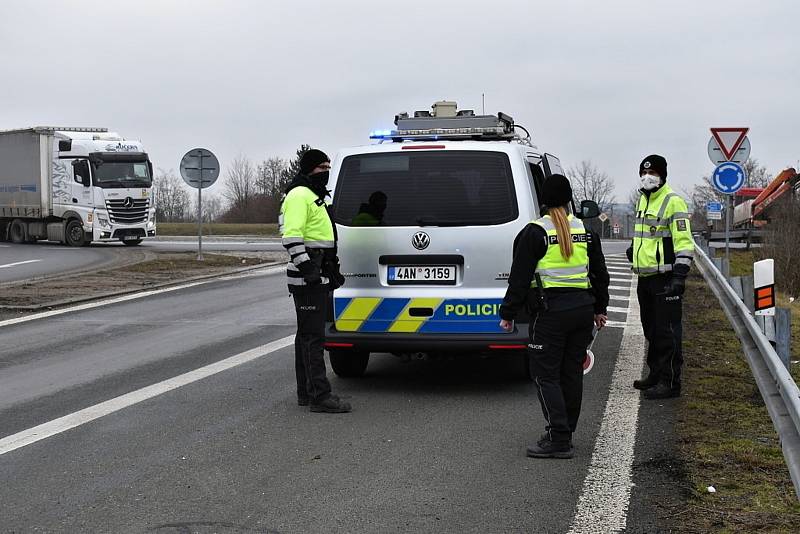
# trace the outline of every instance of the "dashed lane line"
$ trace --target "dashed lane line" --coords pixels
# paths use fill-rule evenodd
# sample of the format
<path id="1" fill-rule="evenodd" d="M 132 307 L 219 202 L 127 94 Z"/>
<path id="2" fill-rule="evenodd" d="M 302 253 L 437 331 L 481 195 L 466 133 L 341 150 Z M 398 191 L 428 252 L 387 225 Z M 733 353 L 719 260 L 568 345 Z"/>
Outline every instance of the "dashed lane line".
<path id="1" fill-rule="evenodd" d="M 294 344 L 294 334 L 214 363 L 123 395 L 53 420 L 37 426 L 0 439 L 0 455 L 2 455 L 61 433 L 154 397 L 273 353 Z"/>
<path id="2" fill-rule="evenodd" d="M 0 265 L 0 269 L 8 268 L 16 266 L 22 265 L 39 262 L 43 260 L 40 259 L 31 259 L 33 260 L 28 260 L 17 262 L 6 264 Z"/>

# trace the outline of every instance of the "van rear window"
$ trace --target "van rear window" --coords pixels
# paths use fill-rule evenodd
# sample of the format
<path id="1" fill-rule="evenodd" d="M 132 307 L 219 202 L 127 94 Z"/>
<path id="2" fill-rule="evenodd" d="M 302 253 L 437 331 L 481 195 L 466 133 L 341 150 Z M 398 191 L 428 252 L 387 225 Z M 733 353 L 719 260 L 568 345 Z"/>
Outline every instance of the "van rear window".
<path id="1" fill-rule="evenodd" d="M 426 152 L 366 154 L 346 157 L 343 161 L 333 198 L 335 222 L 347 226 L 435 226 L 494 225 L 514 221 L 519 215 L 509 159 L 505 153 L 481 151 L 424 151 Z"/>

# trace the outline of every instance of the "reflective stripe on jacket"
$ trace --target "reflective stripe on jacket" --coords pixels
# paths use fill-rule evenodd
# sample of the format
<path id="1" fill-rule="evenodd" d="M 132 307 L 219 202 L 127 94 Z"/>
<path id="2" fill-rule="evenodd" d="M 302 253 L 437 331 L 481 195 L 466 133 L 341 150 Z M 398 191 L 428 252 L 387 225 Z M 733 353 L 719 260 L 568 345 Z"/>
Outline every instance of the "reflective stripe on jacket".
<path id="1" fill-rule="evenodd" d="M 317 268 L 321 268 L 321 255 L 314 254 L 315 249 L 331 249 L 335 247 L 335 239 L 332 223 L 328 214 L 326 203 L 322 200 L 311 189 L 302 186 L 292 188 L 287 194 L 282 204 L 279 217 L 279 230 L 282 236 L 282 244 L 286 248 L 290 258 L 287 268 L 287 279 L 289 285 L 306 285 L 301 271 L 310 268 L 311 264 L 303 266 L 304 262 L 313 262 Z M 327 279 L 323 277 L 321 283 L 328 283 Z"/>
<path id="2" fill-rule="evenodd" d="M 638 201 L 633 240 L 633 269 L 636 274 L 646 276 L 677 270 L 687 274 L 694 255 L 694 244 L 691 233 L 688 209 L 684 200 L 666 184 L 649 195 L 642 194 Z"/>
<path id="3" fill-rule="evenodd" d="M 544 229 L 547 234 L 547 250 L 544 257 L 538 261 L 535 272 L 540 276 L 543 288 L 563 287 L 588 289 L 590 286 L 588 274 L 589 261 L 588 256 L 588 235 L 582 222 L 571 215 L 568 216 L 568 220 L 572 239 L 573 253 L 569 259 L 564 259 L 561 254 L 556 227 L 548 214 L 541 218 L 531 222 Z M 536 287 L 535 277 L 531 283 L 531 287 Z"/>

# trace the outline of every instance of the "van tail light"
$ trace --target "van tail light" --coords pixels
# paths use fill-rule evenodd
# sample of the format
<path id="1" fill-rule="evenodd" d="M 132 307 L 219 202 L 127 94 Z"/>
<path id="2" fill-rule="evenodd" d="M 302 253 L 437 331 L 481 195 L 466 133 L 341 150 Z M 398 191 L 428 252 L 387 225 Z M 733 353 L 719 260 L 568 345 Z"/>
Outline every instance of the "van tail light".
<path id="1" fill-rule="evenodd" d="M 494 350 L 522 350 L 527 348 L 527 345 L 523 344 L 494 344 L 488 346 L 489 349 Z"/>
<path id="2" fill-rule="evenodd" d="M 351 343 L 345 343 L 329 342 L 325 342 L 324 345 L 325 348 L 353 348 L 354 345 Z"/>

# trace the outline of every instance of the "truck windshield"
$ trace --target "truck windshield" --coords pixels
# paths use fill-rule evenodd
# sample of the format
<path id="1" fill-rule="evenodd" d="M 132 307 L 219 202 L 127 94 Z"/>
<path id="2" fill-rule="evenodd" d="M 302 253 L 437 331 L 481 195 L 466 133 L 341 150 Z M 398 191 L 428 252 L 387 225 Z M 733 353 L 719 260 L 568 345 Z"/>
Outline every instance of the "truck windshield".
<path id="1" fill-rule="evenodd" d="M 504 152 L 449 150 L 408 153 L 387 153 L 355 155 L 344 158 L 333 198 L 335 222 L 347 226 L 481 226 L 502 224 L 516 219 L 519 214 L 509 159 Z"/>
<path id="2" fill-rule="evenodd" d="M 147 161 L 135 162 L 103 161 L 94 164 L 94 185 L 101 187 L 150 187 L 152 183 Z"/>

